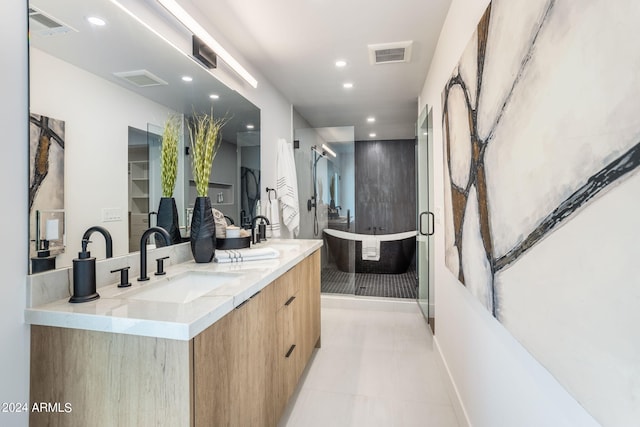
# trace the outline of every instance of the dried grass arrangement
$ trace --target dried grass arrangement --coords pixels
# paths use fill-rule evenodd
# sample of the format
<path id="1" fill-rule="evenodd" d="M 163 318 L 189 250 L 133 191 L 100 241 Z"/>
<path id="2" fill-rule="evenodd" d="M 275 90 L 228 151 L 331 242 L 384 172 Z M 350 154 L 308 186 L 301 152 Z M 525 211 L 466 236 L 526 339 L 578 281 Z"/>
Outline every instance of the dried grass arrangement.
<path id="1" fill-rule="evenodd" d="M 178 151 L 179 134 L 181 127 L 181 117 L 176 115 L 172 115 L 165 121 L 162 139 L 161 152 L 161 184 L 163 197 L 172 197 L 175 186 L 177 175 Z"/>
<path id="2" fill-rule="evenodd" d="M 226 117 L 220 118 L 213 118 L 213 110 L 210 114 L 195 114 L 189 127 L 189 131 L 192 153 L 192 171 L 198 197 L 206 197 L 208 193 L 209 178 L 213 161 L 221 144 L 221 130 L 228 120 Z"/>

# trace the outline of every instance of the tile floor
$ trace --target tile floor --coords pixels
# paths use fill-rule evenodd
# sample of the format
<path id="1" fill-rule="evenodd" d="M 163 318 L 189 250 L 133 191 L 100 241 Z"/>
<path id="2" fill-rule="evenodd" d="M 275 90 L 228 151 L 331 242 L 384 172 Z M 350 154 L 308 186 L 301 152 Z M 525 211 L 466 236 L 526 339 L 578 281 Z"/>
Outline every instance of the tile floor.
<path id="1" fill-rule="evenodd" d="M 279 427 L 338 427 L 342 426 L 391 427 L 446 427 L 459 425 L 445 385 L 445 378 L 439 367 L 431 333 L 415 301 L 322 295 L 322 348 L 315 352 L 297 390 L 279 423 Z"/>
<path id="2" fill-rule="evenodd" d="M 322 268 L 322 277 L 321 284 L 323 293 L 332 294 L 344 294 L 361 296 L 378 297 L 405 298 L 415 300 L 417 296 L 418 281 L 415 268 L 410 268 L 407 272 L 400 274 L 381 274 L 349 273 L 340 271 L 334 264 L 330 264 Z"/>

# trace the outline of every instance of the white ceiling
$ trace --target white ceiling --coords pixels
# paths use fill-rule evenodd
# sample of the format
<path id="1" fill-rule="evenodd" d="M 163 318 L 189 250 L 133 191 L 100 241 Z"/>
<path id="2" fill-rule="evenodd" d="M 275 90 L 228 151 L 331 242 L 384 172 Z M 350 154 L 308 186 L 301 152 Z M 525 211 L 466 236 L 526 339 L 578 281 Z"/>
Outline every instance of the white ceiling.
<path id="1" fill-rule="evenodd" d="M 415 135 L 415 124 L 418 113 L 417 101 L 451 0 L 396 0 L 392 1 L 344 0 L 178 0 L 184 4 L 189 3 L 201 13 L 195 18 L 212 24 L 242 56 L 241 61 L 247 61 L 269 80 L 313 127 L 352 127 L 356 140 L 368 140 L 370 131 L 377 134 L 376 139 L 412 139 Z M 212 79 L 196 78 L 188 91 L 178 80 L 185 68 L 193 63 L 165 46 L 161 40 L 130 23 L 130 19 L 106 0 L 30 0 L 32 4 L 79 31 L 44 39 L 32 33 L 31 44 L 115 82 L 113 72 L 146 68 L 171 84 L 163 88 L 132 89 L 156 101 L 185 112 L 203 103 L 211 105 L 206 93 L 219 92 L 222 96 L 216 103 L 218 111 L 234 110 L 234 125 L 224 126 L 230 132 L 239 131 L 246 122 L 259 122 L 258 111 L 245 112 L 238 103 L 247 102 L 241 97 Z M 409 63 L 370 65 L 368 45 L 413 40 L 412 56 Z M 110 22 L 107 31 L 89 29 L 84 17 L 96 13 L 102 14 Z M 339 58 L 348 62 L 346 67 L 339 69 L 334 64 Z M 161 9 L 155 0 L 131 0 L 140 1 Z M 355 87 L 347 90 L 341 86 L 349 80 Z M 374 124 L 366 123 L 369 116 L 377 118 Z M 231 102 L 228 107 L 222 107 L 223 102 Z M 189 73 L 205 73 L 202 69 Z"/>
<path id="2" fill-rule="evenodd" d="M 369 132 L 376 132 L 376 139 L 412 139 L 415 135 L 415 124 L 418 113 L 417 99 L 425 79 L 449 5 L 451 0 L 240 0 L 191 0 L 192 4 L 218 29 L 232 42 L 234 47 L 274 85 L 294 106 L 297 111 L 314 127 L 354 126 L 356 140 L 370 139 Z M 409 63 L 370 65 L 367 45 L 402 41 L 413 40 L 412 58 Z M 340 58 L 349 64 L 340 70 L 334 64 Z M 348 81 L 355 85 L 347 91 L 341 86 Z M 375 116 L 375 124 L 366 123 L 367 116 Z"/>

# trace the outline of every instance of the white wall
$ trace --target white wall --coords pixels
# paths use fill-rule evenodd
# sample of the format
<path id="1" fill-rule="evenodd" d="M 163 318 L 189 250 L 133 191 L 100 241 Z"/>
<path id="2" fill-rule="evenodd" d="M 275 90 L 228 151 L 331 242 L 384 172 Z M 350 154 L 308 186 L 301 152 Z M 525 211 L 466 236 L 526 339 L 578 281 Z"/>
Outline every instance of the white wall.
<path id="1" fill-rule="evenodd" d="M 65 253 L 57 256 L 57 267 L 69 266 L 79 251 L 82 235 L 87 228 L 96 225 L 104 226 L 112 234 L 114 256 L 128 253 L 128 126 L 146 130 L 149 123 L 159 126 L 163 125 L 170 112 L 167 108 L 34 48 L 30 56 L 30 111 L 65 121 L 65 207 L 67 230 L 67 247 Z M 122 220 L 113 222 L 102 222 L 102 208 L 121 208 Z M 105 255 L 103 238 L 97 235 L 89 247 L 92 255 L 102 259 Z"/>
<path id="2" fill-rule="evenodd" d="M 2 127 L 4 155 L 0 157 L 0 182 L 3 201 L 0 218 L 4 225 L 2 234 L 4 247 L 1 252 L 0 263 L 2 278 L 0 285 L 0 334 L 2 349 L 0 353 L 0 402 L 28 402 L 29 378 L 29 327 L 25 325 L 23 312 L 26 306 L 25 281 L 27 271 L 28 241 L 27 223 L 28 213 L 27 191 L 28 187 L 28 99 L 27 26 L 26 1 L 5 1 L 0 3 L 0 14 L 6 21 L 0 29 L 0 50 L 4 58 L 0 73 L 0 113 Z M 0 413 L 0 426 L 26 426 L 29 418 L 26 413 Z"/>
<path id="3" fill-rule="evenodd" d="M 436 329 L 436 342 L 461 401 L 468 422 L 475 426 L 585 426 L 598 425 L 580 405 L 513 337 L 457 280 L 444 264 L 443 177 L 443 158 L 441 120 L 442 113 L 440 96 L 445 82 L 459 59 L 489 2 L 485 0 L 453 0 L 429 71 L 420 97 L 418 113 L 426 105 L 433 106 L 434 120 L 435 193 L 436 231 L 434 239 L 435 249 L 435 302 L 437 306 Z"/>

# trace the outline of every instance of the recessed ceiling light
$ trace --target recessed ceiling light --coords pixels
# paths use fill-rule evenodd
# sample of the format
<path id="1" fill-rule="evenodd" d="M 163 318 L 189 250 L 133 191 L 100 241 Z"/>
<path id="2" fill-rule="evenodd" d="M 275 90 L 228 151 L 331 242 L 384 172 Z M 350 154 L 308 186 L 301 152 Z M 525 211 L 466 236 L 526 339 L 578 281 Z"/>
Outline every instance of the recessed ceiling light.
<path id="1" fill-rule="evenodd" d="M 335 62 L 335 66 L 341 68 L 346 66 L 347 65 L 346 61 L 342 60 L 339 60 Z"/>
<path id="2" fill-rule="evenodd" d="M 344 88 L 348 89 L 353 88 L 353 83 L 344 83 L 343 86 Z"/>
<path id="3" fill-rule="evenodd" d="M 188 76 L 183 76 L 182 79 L 184 82 L 191 82 L 193 80 L 192 77 Z"/>
<path id="4" fill-rule="evenodd" d="M 247 124 L 246 128 L 250 130 L 254 129 L 254 125 L 252 124 Z"/>
<path id="5" fill-rule="evenodd" d="M 377 136 L 376 133 L 371 133 L 370 132 L 369 137 L 376 137 Z"/>
<path id="6" fill-rule="evenodd" d="M 104 26 L 106 25 L 106 21 L 96 16 L 89 16 L 88 18 L 87 16 L 87 21 L 91 24 L 97 26 Z"/>
<path id="7" fill-rule="evenodd" d="M 212 99 L 219 99 L 219 95 L 215 94 L 212 94 L 208 96 Z"/>
<path id="8" fill-rule="evenodd" d="M 371 123 L 375 122 L 375 117 L 368 117 L 367 120 L 367 122 Z"/>

